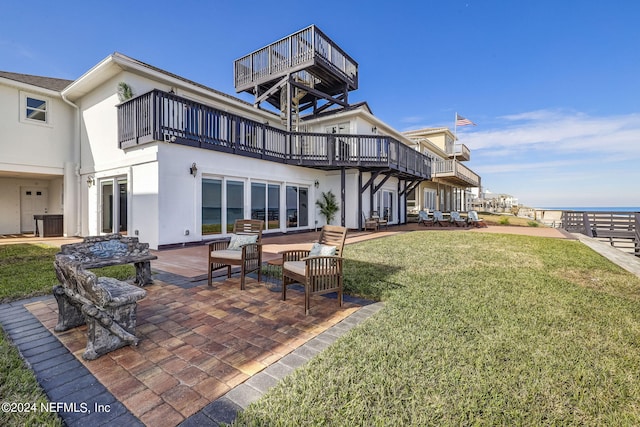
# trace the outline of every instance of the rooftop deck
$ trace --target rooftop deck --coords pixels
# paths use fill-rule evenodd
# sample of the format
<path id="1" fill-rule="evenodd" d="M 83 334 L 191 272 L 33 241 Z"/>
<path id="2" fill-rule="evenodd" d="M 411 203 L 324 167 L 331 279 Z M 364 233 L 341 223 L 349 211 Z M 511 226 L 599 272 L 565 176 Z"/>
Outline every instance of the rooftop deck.
<path id="1" fill-rule="evenodd" d="M 298 78 L 311 83 L 314 88 L 329 95 L 335 95 L 358 88 L 358 64 L 334 42 L 313 25 L 255 51 L 239 59 L 234 62 L 234 84 L 237 92 L 262 93 L 269 89 L 272 83 L 285 76 L 298 73 Z M 280 102 L 279 97 L 275 96 L 268 101 L 277 106 Z"/>

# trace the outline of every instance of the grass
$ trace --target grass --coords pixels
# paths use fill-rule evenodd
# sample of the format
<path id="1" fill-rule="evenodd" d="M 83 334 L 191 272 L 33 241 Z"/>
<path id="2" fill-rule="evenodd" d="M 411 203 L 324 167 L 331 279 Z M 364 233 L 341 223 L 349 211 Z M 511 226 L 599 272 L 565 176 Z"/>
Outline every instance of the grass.
<path id="1" fill-rule="evenodd" d="M 54 255 L 60 248 L 43 245 L 27 244 L 18 244 L 14 245 L 0 245 L 0 304 L 37 295 L 51 294 L 52 288 L 57 282 L 53 266 Z M 0 411 L 0 425 L 7 426 L 35 425 L 42 426 L 59 426 L 63 424 L 55 414 L 39 411 L 40 403 L 47 403 L 47 398 L 37 382 L 33 372 L 26 367 L 17 350 L 10 343 L 0 328 L 0 402 L 19 403 L 35 403 L 38 410 L 34 412 L 8 412 Z M 97 275 L 113 277 L 123 280 L 135 276 L 135 268 L 131 265 L 100 268 L 93 270 Z"/>
<path id="2" fill-rule="evenodd" d="M 295 371 L 239 416 L 237 425 L 417 425 L 640 425 L 640 383 L 636 381 L 640 357 L 640 280 L 578 242 L 522 236 L 429 231 L 412 233 L 350 245 L 345 248 L 345 285 L 349 293 L 386 301 L 382 311 L 344 336 L 302 368 Z"/>

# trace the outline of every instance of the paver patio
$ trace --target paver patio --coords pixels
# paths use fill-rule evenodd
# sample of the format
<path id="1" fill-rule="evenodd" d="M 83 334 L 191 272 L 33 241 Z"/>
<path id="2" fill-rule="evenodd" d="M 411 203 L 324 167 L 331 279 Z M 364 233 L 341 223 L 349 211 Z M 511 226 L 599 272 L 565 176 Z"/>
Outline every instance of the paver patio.
<path id="1" fill-rule="evenodd" d="M 291 293 L 287 301 L 281 301 L 279 286 L 249 278 L 246 291 L 239 290 L 239 277 L 219 279 L 211 288 L 206 285 L 206 246 L 157 251 L 160 258 L 152 263 L 155 283 L 147 288 L 148 296 L 139 302 L 137 334 L 141 339 L 140 346 L 122 348 L 94 361 L 83 361 L 81 356 L 86 343 L 86 326 L 59 333 L 52 332 L 57 320 L 57 304 L 51 296 L 1 305 L 0 323 L 32 368 L 52 402 L 89 403 L 91 412 L 62 412 L 66 425 L 141 424 L 158 426 L 191 425 L 216 425 L 234 420 L 236 412 L 258 398 L 279 380 L 309 360 L 354 326 L 381 308 L 381 303 L 374 304 L 346 296 L 344 307 L 339 308 L 335 299 L 314 296 L 311 315 L 305 317 L 303 295 L 300 289 Z M 265 261 L 276 256 L 277 252 L 293 245 L 308 246 L 317 236 L 315 232 L 298 235 L 271 237 L 265 241 Z M 424 228 L 415 224 L 387 232 L 367 233 L 349 233 L 347 243 Z M 94 403 L 110 408 L 108 413 L 95 412 Z M 558 233 L 547 237 L 566 238 Z"/>

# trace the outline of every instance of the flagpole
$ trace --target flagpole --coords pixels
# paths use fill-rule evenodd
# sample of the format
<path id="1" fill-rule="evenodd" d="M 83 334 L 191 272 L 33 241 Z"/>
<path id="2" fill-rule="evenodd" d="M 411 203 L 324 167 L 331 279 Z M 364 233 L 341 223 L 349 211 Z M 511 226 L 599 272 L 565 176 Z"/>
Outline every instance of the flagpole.
<path id="1" fill-rule="evenodd" d="M 456 110 L 454 118 L 454 135 L 456 141 L 457 139 L 457 119 L 458 115 Z"/>

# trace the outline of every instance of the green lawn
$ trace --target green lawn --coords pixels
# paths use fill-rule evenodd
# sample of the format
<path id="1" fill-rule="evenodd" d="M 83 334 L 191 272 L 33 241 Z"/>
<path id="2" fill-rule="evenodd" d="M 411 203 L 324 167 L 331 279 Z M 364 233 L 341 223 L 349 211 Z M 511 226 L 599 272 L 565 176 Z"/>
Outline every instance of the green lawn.
<path id="1" fill-rule="evenodd" d="M 384 310 L 347 334 L 304 367 L 296 371 L 249 408 L 238 418 L 237 425 L 342 425 L 347 426 L 434 425 L 640 425 L 640 279 L 614 265 L 578 242 L 522 236 L 428 231 L 411 233 L 346 246 L 345 281 L 348 292 L 386 301 Z"/>
<path id="2" fill-rule="evenodd" d="M 54 256 L 60 248 L 43 245 L 17 244 L 15 245 L 0 245 L 0 303 L 6 302 L 39 295 L 51 294 L 52 288 L 57 282 L 53 266 Z M 46 396 L 39 386 L 32 371 L 25 366 L 16 349 L 8 341 L 3 331 L 0 328 L 0 403 L 36 403 L 36 408 L 40 408 L 40 403 L 48 402 Z M 37 411 L 33 412 L 10 412 L 0 411 L 0 426 L 61 426 L 61 422 L 55 414 Z M 124 279 L 135 276 L 135 267 L 128 265 L 93 270 L 99 275 Z"/>

